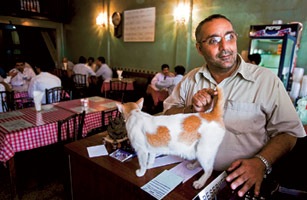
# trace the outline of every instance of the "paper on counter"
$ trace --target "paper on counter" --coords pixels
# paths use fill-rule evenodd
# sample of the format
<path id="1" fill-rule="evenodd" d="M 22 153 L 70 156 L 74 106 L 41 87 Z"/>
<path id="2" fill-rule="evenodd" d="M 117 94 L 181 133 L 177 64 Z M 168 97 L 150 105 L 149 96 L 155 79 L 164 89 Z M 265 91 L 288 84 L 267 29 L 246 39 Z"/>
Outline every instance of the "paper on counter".
<path id="1" fill-rule="evenodd" d="M 182 162 L 184 159 L 178 156 L 168 155 L 164 155 L 156 157 L 154 164 L 149 169 L 153 168 L 167 165 L 177 163 Z"/>
<path id="2" fill-rule="evenodd" d="M 95 157 L 108 155 L 108 151 L 106 149 L 105 145 L 97 145 L 95 146 L 87 147 L 88 153 L 90 158 Z"/>
<path id="3" fill-rule="evenodd" d="M 142 189 L 157 199 L 161 199 L 167 195 L 170 192 L 178 185 L 183 181 L 182 177 L 178 176 L 167 170 L 165 170 L 153 179 L 147 183 L 143 186 L 140 188 Z"/>
<path id="4" fill-rule="evenodd" d="M 183 178 L 183 183 L 190 179 L 192 177 L 200 171 L 202 170 L 202 167 L 196 167 L 196 168 L 191 170 L 186 167 L 188 163 L 192 162 L 190 161 L 185 161 L 177 165 L 171 169 L 169 171 Z"/>

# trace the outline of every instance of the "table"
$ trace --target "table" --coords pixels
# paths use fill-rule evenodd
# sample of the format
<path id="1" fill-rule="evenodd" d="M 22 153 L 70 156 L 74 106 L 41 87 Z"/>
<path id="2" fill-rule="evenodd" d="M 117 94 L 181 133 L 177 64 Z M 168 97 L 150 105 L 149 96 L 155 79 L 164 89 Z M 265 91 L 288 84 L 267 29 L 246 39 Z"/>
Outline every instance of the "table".
<path id="1" fill-rule="evenodd" d="M 146 92 L 147 94 L 151 95 L 153 100 L 154 106 L 157 106 L 159 102 L 163 102 L 169 95 L 168 91 L 164 90 L 157 90 L 153 87 L 150 85 L 148 85 Z"/>
<path id="2" fill-rule="evenodd" d="M 121 78 L 123 79 L 119 79 L 122 80 L 120 81 L 127 82 L 127 86 L 126 90 L 134 90 L 134 87 L 133 82 L 136 80 L 132 78 Z M 109 80 L 105 80 L 107 81 L 104 81 L 101 87 L 101 93 L 105 93 L 110 90 L 110 84 Z M 113 78 L 110 80 L 119 80 L 118 78 Z M 114 88 L 116 88 L 115 86 Z"/>
<path id="3" fill-rule="evenodd" d="M 89 131 L 95 128 L 102 126 L 101 122 L 102 122 L 101 116 L 102 117 L 101 113 L 102 111 L 106 111 L 116 109 L 116 103 L 117 101 L 97 96 L 93 96 L 88 98 L 88 106 L 86 107 L 85 108 L 82 104 L 82 100 L 78 99 L 56 103 L 55 104 L 56 107 L 59 107 L 70 111 L 79 114 L 85 110 L 86 114 L 83 129 L 83 136 L 85 137 L 88 132 Z M 105 124 L 106 126 L 109 122 L 108 118 L 105 118 Z"/>
<path id="4" fill-rule="evenodd" d="M 46 105 L 42 105 L 42 111 L 37 112 L 34 107 L 16 110 L 12 112 L 0 113 L 0 163 L 8 164 L 10 173 L 12 189 L 12 194 L 14 197 L 17 193 L 16 184 L 16 173 L 14 157 L 15 153 L 49 145 L 57 142 L 57 122 L 66 118 L 76 113 L 81 113 L 84 109 L 86 110 L 85 123 L 83 129 L 83 136 L 86 136 L 86 133 L 93 128 L 100 127 L 101 125 L 101 111 L 104 111 L 116 108 L 115 101 L 99 97 L 90 97 L 89 100 L 88 107 L 84 108 L 81 104 L 80 98 L 79 99 Z"/>
<path id="5" fill-rule="evenodd" d="M 147 170 L 146 174 L 142 177 L 137 177 L 135 171 L 138 167 L 138 162 L 136 157 L 123 163 L 109 156 L 104 156 L 89 158 L 87 150 L 87 147 L 102 144 L 102 139 L 107 133 L 100 133 L 93 136 L 65 145 L 65 151 L 68 155 L 70 174 L 72 199 L 76 200 L 91 199 L 155 199 L 140 188 L 142 186 L 166 169 L 169 169 L 175 166 L 175 164 L 151 169 Z M 183 184 L 178 186 L 163 199 L 174 200 L 172 199 L 181 200 L 192 199 L 202 190 L 197 190 L 193 188 L 192 183 L 202 175 L 203 171 L 200 172 Z M 216 175 L 216 171 L 208 182 L 209 183 Z"/>
<path id="6" fill-rule="evenodd" d="M 14 156 L 15 152 L 19 152 L 36 148 L 54 143 L 57 141 L 57 134 L 52 134 L 57 132 L 57 121 L 62 120 L 70 116 L 75 113 L 59 107 L 54 107 L 48 110 L 44 110 L 44 106 L 42 106 L 42 112 L 37 112 L 34 107 L 30 108 L 20 109 L 12 112 L 0 113 L 0 162 L 4 163 L 10 160 Z"/>

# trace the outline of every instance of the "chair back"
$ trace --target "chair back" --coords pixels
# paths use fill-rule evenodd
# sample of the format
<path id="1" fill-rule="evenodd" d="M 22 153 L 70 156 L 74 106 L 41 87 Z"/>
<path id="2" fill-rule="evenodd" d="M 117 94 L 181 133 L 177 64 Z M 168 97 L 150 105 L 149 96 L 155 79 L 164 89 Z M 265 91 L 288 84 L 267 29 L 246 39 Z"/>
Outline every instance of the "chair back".
<path id="1" fill-rule="evenodd" d="M 86 75 L 80 74 L 74 74 L 73 77 L 74 84 L 76 88 L 86 88 L 87 86 L 87 84 Z"/>
<path id="2" fill-rule="evenodd" d="M 0 91 L 0 112 L 7 112 L 15 110 L 15 104 L 14 95 L 14 91 Z"/>
<path id="3" fill-rule="evenodd" d="M 87 89 L 88 91 L 87 84 L 86 75 L 80 74 L 74 74 L 72 77 L 74 84 L 74 89 L 73 87 L 74 93 L 74 98 L 83 98 L 87 96 L 88 92 Z"/>
<path id="4" fill-rule="evenodd" d="M 52 87 L 54 88 L 46 89 L 45 90 L 46 104 L 54 103 L 62 101 L 71 100 L 72 100 L 72 91 L 70 90 L 65 89 L 62 87 Z"/>
<path id="5" fill-rule="evenodd" d="M 108 98 L 119 101 L 123 103 L 124 101 L 124 97 L 127 87 L 127 82 L 123 81 L 118 79 L 119 80 L 110 80 L 110 89 L 107 93 L 107 98 Z"/>
<path id="6" fill-rule="evenodd" d="M 59 102 L 61 101 L 62 93 L 62 89 L 63 91 L 62 87 L 52 87 L 54 88 L 46 89 L 45 90 L 46 105 L 47 104 Z"/>
<path id="7" fill-rule="evenodd" d="M 85 115 L 85 111 L 84 111 L 80 114 L 75 114 L 70 116 L 65 119 L 58 121 L 58 143 L 68 143 L 82 138 L 83 127 L 84 123 Z"/>

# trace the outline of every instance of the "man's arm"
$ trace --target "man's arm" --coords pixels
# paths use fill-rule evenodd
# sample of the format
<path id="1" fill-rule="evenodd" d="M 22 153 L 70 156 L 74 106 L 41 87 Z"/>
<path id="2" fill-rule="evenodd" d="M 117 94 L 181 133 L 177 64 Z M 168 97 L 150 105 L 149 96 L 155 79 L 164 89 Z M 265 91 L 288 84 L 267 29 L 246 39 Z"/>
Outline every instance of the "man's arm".
<path id="1" fill-rule="evenodd" d="M 232 163 L 231 166 L 226 171 L 233 171 L 227 176 L 226 180 L 231 183 L 231 188 L 235 190 L 238 186 L 242 185 L 242 188 L 238 191 L 238 195 L 242 197 L 253 185 L 255 185 L 254 194 L 259 196 L 261 184 L 266 171 L 266 165 L 259 157 L 254 157 L 249 159 L 240 159 Z M 296 144 L 297 138 L 291 135 L 286 133 L 282 133 L 270 139 L 270 140 L 262 150 L 257 154 L 260 155 L 268 161 L 269 165 L 273 164 L 279 159 L 287 153 L 291 151 Z"/>

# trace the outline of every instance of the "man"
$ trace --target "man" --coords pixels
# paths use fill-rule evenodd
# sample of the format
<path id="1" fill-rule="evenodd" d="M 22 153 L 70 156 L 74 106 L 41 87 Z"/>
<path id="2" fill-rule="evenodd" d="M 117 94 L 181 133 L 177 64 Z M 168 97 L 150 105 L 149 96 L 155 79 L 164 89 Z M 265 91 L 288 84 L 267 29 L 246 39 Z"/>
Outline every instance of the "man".
<path id="1" fill-rule="evenodd" d="M 101 78 L 102 80 L 103 81 L 112 79 L 113 75 L 112 69 L 107 65 L 104 57 L 101 56 L 97 58 L 96 62 L 97 70 L 96 74 L 97 78 Z"/>
<path id="2" fill-rule="evenodd" d="M 8 74 L 11 78 L 10 82 L 12 86 L 20 86 L 27 85 L 32 78 L 36 76 L 35 72 L 34 71 L 31 66 L 27 65 L 26 65 L 25 61 L 20 58 L 17 58 L 15 62 L 15 68 L 11 70 L 10 70 Z"/>
<path id="3" fill-rule="evenodd" d="M 174 89 L 174 88 L 182 79 L 185 73 L 185 69 L 184 66 L 180 65 L 176 65 L 178 66 L 175 66 L 174 70 L 175 72 L 175 76 L 172 80 L 168 90 L 169 94 L 171 94 Z"/>
<path id="4" fill-rule="evenodd" d="M 79 63 L 75 65 L 74 65 L 73 69 L 73 73 L 76 74 L 81 74 L 86 75 L 86 78 L 87 82 L 86 83 L 88 87 L 89 85 L 89 84 L 88 80 L 90 76 L 96 76 L 96 74 L 92 69 L 92 68 L 86 65 L 86 61 L 87 61 L 85 57 L 84 56 L 80 56 L 79 59 Z"/>
<path id="5" fill-rule="evenodd" d="M 43 65 L 40 66 L 36 66 L 36 70 L 38 75 L 31 79 L 29 86 L 28 91 L 29 96 L 32 98 L 34 97 L 34 91 L 39 91 L 42 93 L 44 93 L 42 100 L 42 104 L 46 104 L 45 89 L 49 89 L 55 87 L 60 87 L 61 85 L 61 79 L 56 76 L 48 72 L 47 73 L 48 69 Z"/>
<path id="6" fill-rule="evenodd" d="M 171 72 L 169 70 L 169 65 L 167 64 L 162 64 L 161 68 L 161 72 L 157 73 L 153 78 L 151 81 L 151 85 L 154 89 L 158 91 L 159 90 L 168 90 L 171 84 L 171 81 L 169 80 L 174 79 L 172 78 L 176 76 Z"/>
<path id="7" fill-rule="evenodd" d="M 257 53 L 253 54 L 249 54 L 248 57 L 248 62 L 254 64 L 259 65 L 261 61 L 261 55 Z"/>
<path id="8" fill-rule="evenodd" d="M 90 67 L 90 69 L 91 67 L 93 71 L 96 72 L 97 70 L 95 60 L 93 57 L 88 57 L 86 65 Z"/>
<path id="9" fill-rule="evenodd" d="M 169 114 L 183 112 L 200 112 L 209 111 L 213 98 L 216 93 L 214 89 L 218 86 L 223 90 L 225 102 L 224 121 L 227 130 L 225 136 L 217 154 L 215 161 L 215 170 L 227 170 L 230 174 L 225 178 L 230 183 L 233 190 L 238 189 L 238 195 L 241 197 L 250 189 L 255 186 L 253 190 L 256 196 L 260 194 L 260 187 L 265 173 L 269 173 L 272 165 L 291 150 L 294 146 L 298 137 L 304 137 L 306 134 L 300 121 L 293 105 L 282 83 L 278 77 L 269 70 L 246 62 L 237 54 L 237 35 L 234 30 L 231 21 L 224 16 L 220 15 L 213 15 L 200 22 L 195 32 L 196 40 L 196 46 L 198 53 L 204 57 L 206 64 L 189 72 L 175 88 L 172 94 L 164 102 L 164 113 Z"/>

